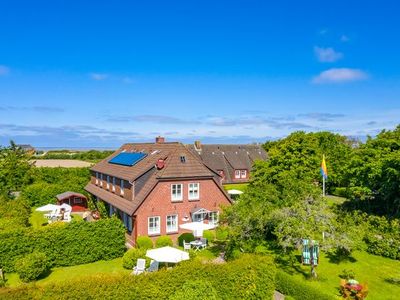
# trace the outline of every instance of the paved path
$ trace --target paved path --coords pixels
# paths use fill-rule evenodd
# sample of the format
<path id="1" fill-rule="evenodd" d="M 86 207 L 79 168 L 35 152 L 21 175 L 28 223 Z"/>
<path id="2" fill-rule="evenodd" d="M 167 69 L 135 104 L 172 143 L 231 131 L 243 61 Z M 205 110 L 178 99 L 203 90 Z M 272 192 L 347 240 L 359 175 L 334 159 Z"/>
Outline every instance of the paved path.
<path id="1" fill-rule="evenodd" d="M 284 300 L 285 298 L 285 296 L 279 292 L 277 291 L 275 291 L 274 294 L 273 299 L 276 300 Z"/>

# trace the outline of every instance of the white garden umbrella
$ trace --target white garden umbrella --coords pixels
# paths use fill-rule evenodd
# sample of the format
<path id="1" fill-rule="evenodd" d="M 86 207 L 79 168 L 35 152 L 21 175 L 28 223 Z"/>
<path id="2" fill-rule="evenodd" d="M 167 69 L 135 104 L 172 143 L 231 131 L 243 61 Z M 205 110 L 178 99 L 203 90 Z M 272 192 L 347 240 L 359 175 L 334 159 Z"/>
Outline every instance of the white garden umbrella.
<path id="1" fill-rule="evenodd" d="M 177 263 L 184 260 L 188 260 L 189 258 L 189 253 L 180 250 L 169 246 L 159 248 L 148 250 L 147 249 L 146 256 L 154 260 L 159 262 L 170 263 Z"/>
<path id="2" fill-rule="evenodd" d="M 233 189 L 229 190 L 228 189 L 228 194 L 233 195 L 238 195 L 243 194 L 243 192 L 239 190 Z"/>
<path id="3" fill-rule="evenodd" d="M 58 205 L 52 204 L 49 204 L 36 208 L 36 212 L 37 211 L 45 212 L 54 211 L 60 208 L 60 206 Z"/>
<path id="4" fill-rule="evenodd" d="M 193 231 L 194 236 L 198 237 L 202 237 L 203 235 L 203 231 L 206 230 L 214 229 L 216 226 L 217 225 L 202 223 L 204 222 L 191 222 L 189 223 L 185 223 L 178 226 L 181 227 L 179 228 Z"/>
<path id="5" fill-rule="evenodd" d="M 72 210 L 72 206 L 68 205 L 70 204 L 63 203 L 60 207 L 61 208 L 65 208 L 63 209 L 67 212 L 71 212 Z"/>

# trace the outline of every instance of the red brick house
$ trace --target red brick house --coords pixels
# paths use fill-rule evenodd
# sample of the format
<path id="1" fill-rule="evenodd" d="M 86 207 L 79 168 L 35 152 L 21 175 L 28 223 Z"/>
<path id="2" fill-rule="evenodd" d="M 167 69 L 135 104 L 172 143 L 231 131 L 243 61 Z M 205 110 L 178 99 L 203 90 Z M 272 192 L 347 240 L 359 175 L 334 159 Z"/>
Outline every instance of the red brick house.
<path id="1" fill-rule="evenodd" d="M 267 160 L 267 153 L 260 144 L 237 145 L 217 144 L 206 144 L 202 145 L 199 140 L 192 145 L 187 145 L 188 149 L 206 164 L 210 168 L 219 174 L 223 179 L 222 183 L 225 184 L 242 183 L 246 183 L 249 181 L 249 177 L 253 164 L 257 160 Z"/>
<path id="2" fill-rule="evenodd" d="M 202 220 L 209 222 L 218 222 L 218 217 L 222 206 L 230 205 L 231 201 L 221 185 L 221 177 L 207 166 L 181 143 L 166 143 L 163 138 L 158 137 L 154 143 L 125 144 L 112 155 L 91 168 L 91 180 L 84 189 L 90 193 L 99 201 L 103 201 L 110 214 L 117 214 L 126 226 L 130 241 L 134 243 L 139 236 L 148 236 L 155 238 L 161 235 L 170 235 L 174 240 L 182 233 L 187 231 L 180 229 L 179 225 L 183 223 Z"/>

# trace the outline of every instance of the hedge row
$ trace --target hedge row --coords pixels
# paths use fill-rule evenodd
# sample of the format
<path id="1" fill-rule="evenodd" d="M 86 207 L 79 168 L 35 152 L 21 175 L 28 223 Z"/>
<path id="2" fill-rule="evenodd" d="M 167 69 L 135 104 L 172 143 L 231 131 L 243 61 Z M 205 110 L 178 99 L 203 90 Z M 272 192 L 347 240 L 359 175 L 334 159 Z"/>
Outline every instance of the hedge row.
<path id="1" fill-rule="evenodd" d="M 115 218 L 103 219 L 96 222 L 85 222 L 57 223 L 35 230 L 28 228 L 18 229 L 4 232 L 0 232 L 0 266 L 7 272 L 11 272 L 15 270 L 15 261 L 19 258 L 34 251 L 43 252 L 49 260 L 51 267 L 56 266 L 69 266 L 93 262 L 100 260 L 107 260 L 123 256 L 125 249 L 125 230 L 121 222 Z"/>
<path id="2" fill-rule="evenodd" d="M 337 299 L 333 296 L 331 296 L 324 293 L 315 288 L 308 285 L 301 280 L 290 275 L 282 271 L 278 271 L 276 274 L 276 289 L 280 292 L 284 294 L 292 297 L 297 300 L 332 300 Z"/>
<path id="3" fill-rule="evenodd" d="M 0 298 L 24 299 L 112 299 L 181 299 L 180 293 L 183 287 L 187 290 L 188 294 L 192 294 L 192 289 L 198 286 L 212 288 L 217 294 L 209 299 L 272 299 L 275 283 L 274 284 L 276 270 L 272 260 L 267 257 L 255 255 L 243 255 L 240 259 L 224 264 L 203 263 L 197 260 L 182 262 L 171 270 L 164 269 L 153 273 L 135 276 L 111 275 L 104 275 L 88 277 L 83 280 L 76 280 L 51 284 L 38 288 L 28 286 L 14 289 L 6 288 L 0 290 Z"/>

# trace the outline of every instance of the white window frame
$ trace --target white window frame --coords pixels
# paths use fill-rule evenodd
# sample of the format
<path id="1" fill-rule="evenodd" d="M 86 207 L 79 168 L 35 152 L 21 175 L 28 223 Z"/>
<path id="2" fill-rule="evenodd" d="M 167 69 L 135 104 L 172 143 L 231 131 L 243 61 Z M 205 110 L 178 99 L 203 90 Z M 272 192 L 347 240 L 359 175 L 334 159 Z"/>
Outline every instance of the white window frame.
<path id="1" fill-rule="evenodd" d="M 179 183 L 175 184 L 171 184 L 171 201 L 174 202 L 178 202 L 183 200 L 183 184 Z M 174 191 L 174 186 L 176 186 L 176 191 L 178 190 L 177 187 L 180 186 L 180 195 L 178 198 L 177 193 L 175 196 Z"/>
<path id="2" fill-rule="evenodd" d="M 209 224 L 216 225 L 218 225 L 219 219 L 219 211 L 213 211 L 209 213 Z M 216 216 L 216 218 L 213 217 Z"/>
<path id="3" fill-rule="evenodd" d="M 124 181 L 125 180 L 121 179 L 120 184 L 120 195 L 124 195 Z"/>
<path id="4" fill-rule="evenodd" d="M 103 184 L 103 175 L 104 174 L 100 173 L 100 185 L 102 188 Z"/>
<path id="5" fill-rule="evenodd" d="M 240 173 L 240 177 L 243 179 L 247 178 L 247 170 L 241 170 Z"/>
<path id="6" fill-rule="evenodd" d="M 160 234 L 161 226 L 161 220 L 160 216 L 150 216 L 152 217 L 148 217 L 148 235 L 156 235 Z M 150 224 L 151 226 L 151 223 L 157 224 L 157 222 L 154 221 L 158 219 L 158 223 L 158 227 L 155 227 L 155 229 L 151 229 Z"/>
<path id="7" fill-rule="evenodd" d="M 200 183 L 196 182 L 198 183 L 189 183 L 188 186 L 188 199 L 191 200 L 199 200 L 200 198 Z M 194 195 L 194 193 L 195 190 L 197 190 L 197 194 L 193 196 L 193 195 L 191 197 L 191 193 L 192 191 Z M 197 185 L 197 188 L 193 187 L 196 185 Z"/>
<path id="8" fill-rule="evenodd" d="M 112 191 L 115 192 L 116 188 L 115 189 L 116 179 L 117 178 L 113 177 L 112 182 Z"/>
<path id="9" fill-rule="evenodd" d="M 240 179 L 240 170 L 235 170 L 235 179 Z"/>
<path id="10" fill-rule="evenodd" d="M 110 187 L 110 183 L 109 185 L 110 181 L 110 176 L 108 175 L 106 175 L 106 182 L 107 180 L 106 188 L 109 189 Z"/>
<path id="11" fill-rule="evenodd" d="M 95 178 L 96 176 L 95 184 L 98 185 L 99 183 L 99 173 L 97 172 L 95 172 Z"/>
<path id="12" fill-rule="evenodd" d="M 167 215 L 166 218 L 166 231 L 167 233 L 171 233 L 178 232 L 178 214 L 174 214 L 170 215 Z M 171 222 L 175 223 L 174 227 L 169 226 L 168 223 L 170 222 L 169 219 L 169 218 L 173 217 L 175 220 Z"/>

